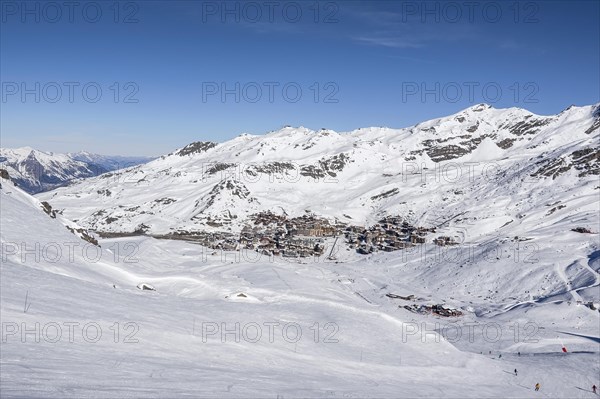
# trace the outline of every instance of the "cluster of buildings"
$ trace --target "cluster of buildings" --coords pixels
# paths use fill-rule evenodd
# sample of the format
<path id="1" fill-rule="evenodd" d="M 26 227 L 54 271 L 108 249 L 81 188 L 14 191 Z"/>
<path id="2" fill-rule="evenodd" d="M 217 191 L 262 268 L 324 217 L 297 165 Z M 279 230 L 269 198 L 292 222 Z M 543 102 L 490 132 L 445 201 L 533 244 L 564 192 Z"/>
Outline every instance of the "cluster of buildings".
<path id="1" fill-rule="evenodd" d="M 271 255 L 296 258 L 297 257 L 321 256 L 324 252 L 325 247 L 323 239 L 319 239 L 306 237 L 296 237 L 285 234 L 276 234 L 272 236 L 265 232 L 254 232 L 251 230 L 247 230 L 240 235 L 240 248 L 254 250 L 264 255 L 271 256 Z"/>
<path id="2" fill-rule="evenodd" d="M 390 252 L 411 247 L 417 244 L 425 244 L 428 233 L 435 233 L 435 228 L 415 227 L 398 216 L 390 216 L 382 219 L 370 227 L 347 225 L 337 221 L 333 223 L 327 220 L 311 214 L 290 218 L 267 211 L 250 216 L 250 223 L 244 226 L 238 236 L 227 232 L 180 232 L 170 234 L 168 238 L 192 240 L 210 248 L 226 251 L 252 250 L 267 256 L 300 257 L 322 256 L 325 252 L 325 239 L 331 237 L 344 238 L 347 245 L 361 254 L 368 254 L 378 251 Z M 451 237 L 441 236 L 433 240 L 435 244 L 443 246 L 457 244 Z"/>
<path id="3" fill-rule="evenodd" d="M 289 218 L 269 212 L 262 212 L 250 217 L 253 224 L 244 226 L 239 235 L 235 235 L 231 233 L 218 231 L 210 232 L 195 232 L 179 231 L 158 238 L 182 239 L 195 242 L 212 249 L 226 251 L 252 250 L 268 256 L 299 257 L 322 256 L 325 249 L 324 238 L 333 237 L 340 234 L 339 226 L 333 226 L 325 219 L 318 218 L 312 215 L 305 215 L 301 217 Z"/>
<path id="4" fill-rule="evenodd" d="M 250 217 L 256 227 L 255 228 L 265 227 L 277 230 L 278 229 L 284 231 L 291 236 L 322 237 L 332 237 L 338 235 L 346 225 L 342 223 L 331 224 L 327 219 L 319 218 L 312 214 L 307 214 L 299 217 L 289 218 L 283 215 L 277 215 L 267 210 L 267 212 L 261 212 Z"/>
<path id="5" fill-rule="evenodd" d="M 463 315 L 463 312 L 457 309 L 440 304 L 428 305 L 420 305 L 415 304 L 411 305 L 406 305 L 402 307 L 411 312 L 421 314 L 430 314 L 443 317 L 458 317 Z"/>
<path id="6" fill-rule="evenodd" d="M 454 240 L 454 238 L 447 236 L 439 236 L 433 240 L 434 244 L 441 246 L 449 246 L 458 245 L 459 243 Z"/>
<path id="7" fill-rule="evenodd" d="M 255 250 L 266 255 L 280 255 L 286 257 L 298 257 L 319 256 L 323 254 L 325 248 L 324 237 L 333 237 L 339 234 L 339 228 L 330 224 L 328 220 L 319 218 L 313 215 L 305 215 L 301 217 L 289 218 L 269 212 L 262 212 L 251 217 L 255 226 L 246 226 L 241 230 L 239 241 L 242 248 Z"/>
<path id="8" fill-rule="evenodd" d="M 379 250 L 389 252 L 407 248 L 417 244 L 421 244 L 425 243 L 427 234 L 431 232 L 435 232 L 435 228 L 430 228 L 416 227 L 411 225 L 397 216 L 390 216 L 381 220 L 372 226 L 366 229 L 360 226 L 351 226 L 345 229 L 345 235 L 346 241 L 351 248 L 355 248 L 359 254 L 368 254 Z"/>
<path id="9" fill-rule="evenodd" d="M 178 231 L 164 235 L 154 235 L 155 238 L 176 239 L 195 242 L 208 248 L 226 251 L 235 251 L 239 249 L 239 243 L 237 237 L 231 233 L 215 231 L 217 232 L 210 232 L 202 231 L 196 232 Z"/>

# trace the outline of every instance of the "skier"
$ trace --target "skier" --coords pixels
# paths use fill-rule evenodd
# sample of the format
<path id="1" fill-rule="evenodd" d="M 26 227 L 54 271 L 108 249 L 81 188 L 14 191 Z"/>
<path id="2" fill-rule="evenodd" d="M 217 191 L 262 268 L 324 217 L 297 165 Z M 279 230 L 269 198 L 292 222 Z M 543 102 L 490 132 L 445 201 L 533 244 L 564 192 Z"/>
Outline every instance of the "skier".
<path id="1" fill-rule="evenodd" d="M 540 387 L 540 384 L 538 383 L 536 383 L 535 387 L 535 391 L 539 391 Z"/>
<path id="2" fill-rule="evenodd" d="M 597 389 L 596 385 L 593 385 L 592 390 L 595 395 L 597 393 Z"/>
<path id="3" fill-rule="evenodd" d="M 514 369 L 514 373 L 516 377 L 517 375 L 517 369 Z"/>

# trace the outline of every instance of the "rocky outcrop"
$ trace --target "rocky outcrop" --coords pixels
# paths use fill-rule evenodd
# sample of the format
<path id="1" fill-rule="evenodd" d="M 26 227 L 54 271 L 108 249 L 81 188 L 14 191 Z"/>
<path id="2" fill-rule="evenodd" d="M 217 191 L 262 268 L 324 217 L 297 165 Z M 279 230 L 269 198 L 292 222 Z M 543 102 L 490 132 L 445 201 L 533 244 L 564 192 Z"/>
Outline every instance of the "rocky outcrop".
<path id="1" fill-rule="evenodd" d="M 578 177 L 583 177 L 589 175 L 600 175 L 600 146 L 593 148 L 587 148 L 574 151 L 567 156 L 563 156 L 555 158 L 543 160 L 538 162 L 539 168 L 531 175 L 535 177 L 551 177 L 555 179 L 559 176 L 573 169 L 578 172 Z"/>
<path id="2" fill-rule="evenodd" d="M 176 155 L 182 156 L 197 154 L 205 152 L 214 147 L 218 144 L 214 142 L 209 142 L 197 141 L 199 142 L 194 142 L 186 146 L 180 150 L 176 152 Z"/>
<path id="3" fill-rule="evenodd" d="M 0 178 L 8 180 L 11 180 L 10 176 L 7 170 L 3 169 L 0 169 Z"/>

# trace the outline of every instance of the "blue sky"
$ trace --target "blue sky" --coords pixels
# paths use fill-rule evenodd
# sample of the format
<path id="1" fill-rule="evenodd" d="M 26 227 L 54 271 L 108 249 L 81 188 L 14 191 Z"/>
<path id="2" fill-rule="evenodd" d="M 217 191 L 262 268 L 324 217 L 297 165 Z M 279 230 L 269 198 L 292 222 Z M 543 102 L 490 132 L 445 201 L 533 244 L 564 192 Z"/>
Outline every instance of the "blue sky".
<path id="1" fill-rule="evenodd" d="M 0 69 L 2 85 L 1 120 L 1 145 L 6 147 L 29 146 L 56 152 L 87 150 L 104 154 L 159 155 L 198 140 L 224 141 L 243 133 L 261 134 L 288 125 L 345 131 L 368 126 L 405 127 L 421 121 L 454 113 L 471 105 L 486 101 L 497 108 L 519 106 L 540 114 L 556 114 L 571 104 L 584 105 L 600 102 L 600 1 L 477 1 L 473 2 L 367 1 L 275 1 L 239 2 L 201 1 L 77 2 L 19 2 L 1 1 Z"/>

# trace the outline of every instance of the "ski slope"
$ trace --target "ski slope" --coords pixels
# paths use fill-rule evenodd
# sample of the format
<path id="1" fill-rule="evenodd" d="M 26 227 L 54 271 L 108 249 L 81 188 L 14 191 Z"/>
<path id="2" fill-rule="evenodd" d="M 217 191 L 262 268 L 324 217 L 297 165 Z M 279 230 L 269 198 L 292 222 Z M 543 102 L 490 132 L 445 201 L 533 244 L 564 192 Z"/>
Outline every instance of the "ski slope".
<path id="1" fill-rule="evenodd" d="M 493 263 L 485 250 L 499 245 L 497 241 L 478 242 L 468 260 L 453 262 L 456 246 L 437 261 L 432 252 L 375 254 L 364 257 L 339 247 L 336 262 L 320 258 L 289 262 L 281 258 L 250 258 L 251 254 L 217 253 L 187 242 L 138 237 L 100 240 L 100 249 L 64 228 L 70 222 L 59 215 L 54 219 L 42 211 L 40 202 L 3 180 L 0 196 L 2 260 L 1 287 L 2 350 L 0 354 L 2 397 L 110 398 L 117 397 L 321 397 L 344 398 L 453 397 L 532 397 L 536 381 L 543 387 L 536 397 L 587 398 L 600 373 L 599 313 L 574 302 L 575 297 L 599 302 L 597 238 L 574 233 L 538 241 L 537 263 L 517 262 L 505 255 Z M 465 312 L 460 318 L 445 318 L 411 312 L 400 306 L 443 303 Z M 414 301 L 389 298 L 385 294 L 416 295 Z M 141 282 L 155 287 L 156 291 L 143 291 L 136 288 Z M 566 354 L 561 351 L 562 344 L 570 350 Z M 501 336 L 491 335 L 500 328 Z"/>

